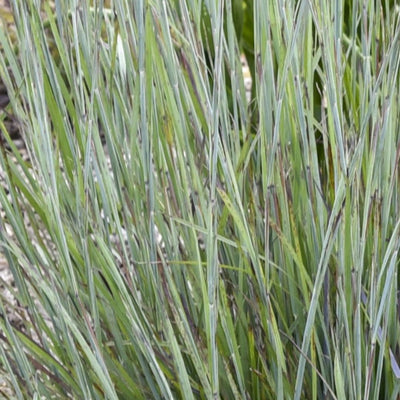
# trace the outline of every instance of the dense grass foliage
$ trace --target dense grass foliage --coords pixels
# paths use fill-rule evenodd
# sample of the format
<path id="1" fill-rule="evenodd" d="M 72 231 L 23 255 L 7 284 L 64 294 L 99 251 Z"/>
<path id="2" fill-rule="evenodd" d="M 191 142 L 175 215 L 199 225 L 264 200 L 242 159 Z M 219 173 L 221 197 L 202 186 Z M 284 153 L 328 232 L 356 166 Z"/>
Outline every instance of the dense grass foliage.
<path id="1" fill-rule="evenodd" d="M 0 203 L 5 216 L 0 223 L 0 242 L 16 285 L 9 288 L 15 300 L 1 293 L 0 368 L 17 398 L 144 399 L 397 399 L 400 391 L 398 281 L 400 235 L 399 10 L 394 1 L 237 0 L 135 1 L 121 0 L 88 2 L 71 0 L 47 2 L 11 0 L 15 26 L 12 31 L 0 30 L 0 74 L 11 103 L 1 112 L 1 166 L 6 182 L 0 189 Z M 3 120 L 12 114 L 16 119 L 30 159 L 22 158 L 9 135 Z M 251 102 L 247 103 L 240 56 L 245 53 L 254 79 Z"/>

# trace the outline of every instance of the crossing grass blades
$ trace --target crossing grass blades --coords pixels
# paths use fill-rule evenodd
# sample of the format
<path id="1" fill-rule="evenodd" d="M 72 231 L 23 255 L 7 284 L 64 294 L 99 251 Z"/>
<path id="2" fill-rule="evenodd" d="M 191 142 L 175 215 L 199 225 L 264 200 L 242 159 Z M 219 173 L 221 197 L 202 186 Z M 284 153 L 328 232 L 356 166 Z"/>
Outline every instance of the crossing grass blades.
<path id="1" fill-rule="evenodd" d="M 0 30 L 0 74 L 10 104 L 1 110 L 2 168 L 0 244 L 14 281 L 0 294 L 0 368 L 9 398 L 154 399 L 397 399 L 400 373 L 398 291 L 400 208 L 399 8 L 393 1 L 237 1 L 231 0 L 143 1 L 53 1 L 11 0 L 13 29 Z M 247 100 L 240 61 L 245 53 L 252 75 L 252 95 Z M 22 157 L 4 121 L 12 116 L 28 157 Z"/>

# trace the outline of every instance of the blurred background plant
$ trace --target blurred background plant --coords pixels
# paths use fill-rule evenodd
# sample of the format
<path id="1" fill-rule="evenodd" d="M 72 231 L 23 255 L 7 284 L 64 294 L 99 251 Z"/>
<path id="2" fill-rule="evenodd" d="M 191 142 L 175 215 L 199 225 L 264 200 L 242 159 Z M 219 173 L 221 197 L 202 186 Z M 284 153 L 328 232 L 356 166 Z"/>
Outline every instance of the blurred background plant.
<path id="1" fill-rule="evenodd" d="M 11 298 L 2 291 L 0 367 L 14 398 L 149 398 L 244 399 L 397 399 L 400 393 L 398 288 L 399 211 L 399 10 L 393 1 L 217 1 L 213 0 L 78 2 L 72 0 L 43 2 L 39 13 L 37 0 L 12 0 L 13 30 L 0 30 L 0 74 L 10 102 L 0 119 L 13 114 L 29 158 L 22 157 L 6 126 L 1 122 L 2 170 L 0 240 L 14 283 L 5 283 Z M 241 59 L 245 53 L 254 85 L 249 104 L 244 86 Z"/>

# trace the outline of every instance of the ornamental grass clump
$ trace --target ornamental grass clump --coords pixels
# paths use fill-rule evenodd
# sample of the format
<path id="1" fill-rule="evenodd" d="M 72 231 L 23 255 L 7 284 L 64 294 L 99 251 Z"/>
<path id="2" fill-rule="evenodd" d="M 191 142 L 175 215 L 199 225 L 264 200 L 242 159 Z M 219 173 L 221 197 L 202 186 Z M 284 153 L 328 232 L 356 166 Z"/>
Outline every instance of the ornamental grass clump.
<path id="1" fill-rule="evenodd" d="M 204 1 L 53 1 L 13 0 L 11 4 L 14 24 L 12 31 L 0 30 L 0 75 L 10 101 L 0 114 L 1 141 L 0 232 L 1 253 L 14 279 L 3 283 L 0 306 L 0 371 L 8 390 L 4 395 L 15 398 L 142 399 L 396 399 L 400 392 L 398 282 L 400 234 L 399 9 L 392 1 Z M 246 55 L 252 76 L 252 95 L 245 91 L 241 60 Z M 25 148 L 16 145 L 7 128 L 6 118 L 15 120 Z"/>

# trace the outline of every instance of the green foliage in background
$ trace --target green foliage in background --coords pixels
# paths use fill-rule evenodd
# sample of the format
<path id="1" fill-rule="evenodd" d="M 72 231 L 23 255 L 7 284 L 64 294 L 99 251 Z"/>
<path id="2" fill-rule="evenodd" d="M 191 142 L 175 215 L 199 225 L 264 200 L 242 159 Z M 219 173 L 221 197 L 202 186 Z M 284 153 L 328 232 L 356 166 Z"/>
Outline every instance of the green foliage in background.
<path id="1" fill-rule="evenodd" d="M 4 183 L 0 188 L 0 244 L 16 284 L 0 295 L 0 373 L 16 398 L 141 399 L 396 399 L 400 394 L 398 285 L 400 233 L 399 8 L 393 1 L 223 0 L 77 2 L 73 0 L 46 2 L 12 0 L 13 31 L 0 30 L 0 75 L 11 102 L 0 114 L 1 142 L 0 163 Z M 10 115 L 17 119 L 28 157 L 22 157 L 3 122 Z M 245 53 L 253 79 L 251 102 L 247 102 L 240 57 Z"/>

